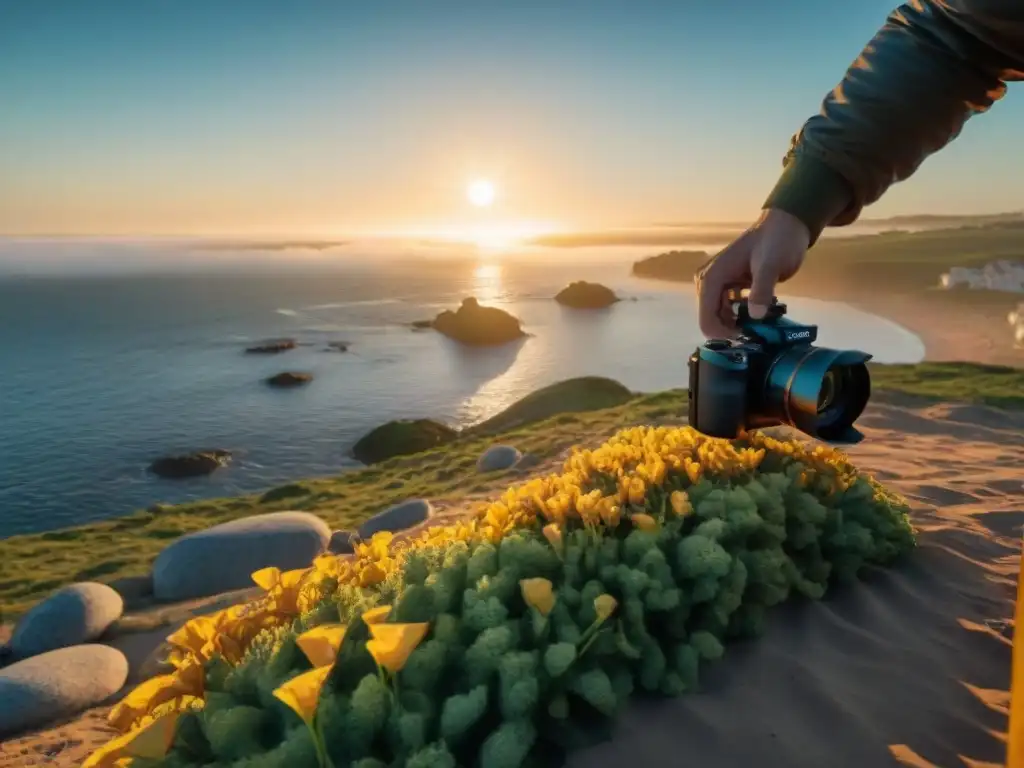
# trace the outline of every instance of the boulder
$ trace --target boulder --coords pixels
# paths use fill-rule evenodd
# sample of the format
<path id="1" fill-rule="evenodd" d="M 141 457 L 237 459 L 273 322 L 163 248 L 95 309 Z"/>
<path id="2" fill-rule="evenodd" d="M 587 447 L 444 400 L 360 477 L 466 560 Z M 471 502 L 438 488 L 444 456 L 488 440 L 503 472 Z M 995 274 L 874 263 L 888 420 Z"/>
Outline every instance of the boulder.
<path id="1" fill-rule="evenodd" d="M 575 281 L 564 288 L 554 297 L 557 302 L 568 307 L 582 309 L 596 309 L 608 307 L 620 300 L 611 289 L 601 284 L 584 281 Z"/>
<path id="2" fill-rule="evenodd" d="M 522 456 L 519 450 L 512 446 L 506 445 L 494 445 L 487 449 L 478 459 L 477 468 L 479 472 L 490 472 L 506 470 L 515 466 Z"/>
<path id="3" fill-rule="evenodd" d="M 222 467 L 227 466 L 231 459 L 231 452 L 224 450 L 207 450 L 192 453 L 160 458 L 152 462 L 149 466 L 150 472 L 166 479 L 183 479 L 207 475 Z"/>
<path id="4" fill-rule="evenodd" d="M 399 532 L 413 527 L 427 520 L 431 515 L 433 510 L 429 501 L 422 499 L 412 499 L 400 503 L 391 507 L 363 522 L 359 527 L 357 532 L 359 537 L 364 540 L 370 539 L 374 534 L 382 531 Z"/>
<path id="5" fill-rule="evenodd" d="M 150 574 L 145 575 L 129 576 L 113 580 L 108 585 L 122 597 L 126 610 L 131 610 L 148 602 L 153 597 L 153 580 Z"/>
<path id="6" fill-rule="evenodd" d="M 505 344 L 525 336 L 518 319 L 501 309 L 481 306 L 475 298 L 466 298 L 456 312 L 447 310 L 439 314 L 433 322 L 434 329 L 448 337 L 467 345 L 480 346 Z"/>
<path id="7" fill-rule="evenodd" d="M 313 374 L 302 372 L 292 372 L 288 371 L 279 373 L 266 379 L 265 382 L 270 386 L 278 388 L 286 388 L 299 386 L 307 384 L 313 380 Z"/>
<path id="8" fill-rule="evenodd" d="M 429 419 L 390 421 L 372 430 L 357 441 L 351 451 L 353 458 L 365 464 L 371 464 L 387 460 L 392 457 L 417 453 L 449 443 L 457 437 L 457 431 L 448 426 Z"/>
<path id="9" fill-rule="evenodd" d="M 245 352 L 248 354 L 276 354 L 294 349 L 297 345 L 296 339 L 277 339 L 275 340 L 269 340 L 253 346 L 246 348 Z"/>
<path id="10" fill-rule="evenodd" d="M 332 533 L 328 546 L 328 550 L 331 554 L 338 555 L 352 554 L 354 550 L 353 541 L 355 535 L 352 531 L 340 530 Z"/>
<path id="11" fill-rule="evenodd" d="M 48 725 L 105 702 L 125 685 L 129 672 L 129 664 L 123 653 L 109 646 L 90 644 L 54 650 L 19 662 L 0 670 L 0 739 L 31 729 Z"/>
<path id="12" fill-rule="evenodd" d="M 20 620 L 14 630 L 10 643 L 15 658 L 26 658 L 57 649 L 90 642 L 100 637 L 107 628 L 121 617 L 124 607 L 122 596 L 108 585 L 93 582 L 82 582 L 63 587 L 28 611 Z"/>
<path id="13" fill-rule="evenodd" d="M 178 601 L 215 595 L 251 586 L 251 573 L 271 565 L 286 570 L 306 567 L 327 547 L 331 534 L 329 527 L 316 516 L 305 512 L 285 511 L 246 517 L 183 536 L 172 543 L 159 554 L 152 566 L 154 597 L 160 601 Z"/>

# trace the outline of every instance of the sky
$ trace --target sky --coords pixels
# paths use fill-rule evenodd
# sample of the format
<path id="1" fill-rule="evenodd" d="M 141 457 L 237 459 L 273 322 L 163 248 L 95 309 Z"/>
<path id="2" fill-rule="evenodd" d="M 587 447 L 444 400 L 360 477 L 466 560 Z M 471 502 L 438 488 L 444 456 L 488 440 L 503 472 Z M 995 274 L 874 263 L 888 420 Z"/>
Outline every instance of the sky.
<path id="1" fill-rule="evenodd" d="M 893 0 L 788 0 L 783 3 L 620 0 L 499 1 L 355 0 L 0 0 L 0 234 L 339 236 L 351 233 L 444 232 L 480 226 L 534 231 L 603 229 L 665 221 L 751 221 L 777 177 L 790 135 L 810 116 L 892 9 Z M 1024 209 L 1016 136 L 1024 127 L 1024 104 L 1011 85 L 1009 98 L 969 124 L 963 136 L 869 210 L 871 217 L 918 213 L 981 213 Z M 477 210 L 466 201 L 466 186 L 476 179 L 490 179 L 498 189 L 494 206 Z"/>

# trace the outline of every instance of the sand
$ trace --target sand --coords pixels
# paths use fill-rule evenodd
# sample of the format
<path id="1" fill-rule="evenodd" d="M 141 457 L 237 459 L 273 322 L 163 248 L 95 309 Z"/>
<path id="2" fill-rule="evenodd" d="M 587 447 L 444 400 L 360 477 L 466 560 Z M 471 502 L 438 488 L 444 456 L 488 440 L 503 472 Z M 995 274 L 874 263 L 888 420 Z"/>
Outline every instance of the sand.
<path id="1" fill-rule="evenodd" d="M 766 633 L 761 639 L 729 646 L 725 659 L 705 671 L 702 692 L 675 700 L 635 703 L 623 716 L 613 741 L 574 756 L 572 766 L 654 766 L 698 764 L 705 768 L 818 766 L 861 768 L 890 765 L 995 767 L 1004 761 L 1013 612 L 1024 508 L 1024 416 L 976 406 L 927 404 L 904 398 L 873 403 L 861 421 L 867 439 L 848 451 L 857 464 L 909 499 L 921 546 L 902 566 L 870 573 L 863 583 L 834 590 L 826 600 L 776 607 Z M 74 766 L 113 734 L 103 724 L 101 707 L 72 722 L 0 744 L 0 766 Z M 167 628 L 135 636 L 135 658 L 146 658 Z"/>

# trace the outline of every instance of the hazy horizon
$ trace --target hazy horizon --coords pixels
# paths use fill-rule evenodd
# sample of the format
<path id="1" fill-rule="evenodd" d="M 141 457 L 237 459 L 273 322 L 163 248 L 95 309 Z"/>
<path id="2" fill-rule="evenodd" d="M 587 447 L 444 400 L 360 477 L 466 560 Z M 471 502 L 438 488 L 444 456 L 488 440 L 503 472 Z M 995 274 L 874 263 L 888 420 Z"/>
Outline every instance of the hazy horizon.
<path id="1" fill-rule="evenodd" d="M 651 226 L 658 222 L 750 222 L 777 176 L 791 135 L 819 104 L 895 5 L 892 0 L 873 0 L 853 6 L 833 0 L 798 0 L 782 6 L 605 2 L 498 5 L 400 2 L 389 7 L 250 0 L 212 4 L 99 0 L 86 4 L 64 1 L 9 4 L 0 25 L 0 92 L 5 95 L 5 119 L 0 122 L 0 233 L 19 236 L 358 237 L 388 235 L 515 242 L 555 234 Z M 989 115 L 973 119 L 962 137 L 866 213 L 873 218 L 928 214 L 973 215 L 1024 209 L 1024 190 L 1005 158 L 1013 154 L 1024 108 L 1010 97 Z M 492 188 L 475 206 L 466 190 L 483 180 Z"/>

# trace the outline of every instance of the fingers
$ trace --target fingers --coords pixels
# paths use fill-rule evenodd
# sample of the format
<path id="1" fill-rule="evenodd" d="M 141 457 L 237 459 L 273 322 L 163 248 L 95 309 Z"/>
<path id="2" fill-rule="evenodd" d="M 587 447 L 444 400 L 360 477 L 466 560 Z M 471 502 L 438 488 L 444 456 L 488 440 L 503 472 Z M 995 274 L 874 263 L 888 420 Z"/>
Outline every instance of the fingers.
<path id="1" fill-rule="evenodd" d="M 728 300 L 728 289 L 749 286 L 748 249 L 748 236 L 742 236 L 732 244 L 728 246 L 698 272 L 695 278 L 697 287 L 698 313 L 700 329 L 706 338 L 729 338 L 735 334 L 734 319 Z"/>
<path id="2" fill-rule="evenodd" d="M 778 260 L 765 254 L 763 247 L 756 247 L 751 262 L 751 283 L 748 298 L 748 312 L 752 318 L 759 319 L 764 317 L 775 295 L 775 287 L 780 277 Z"/>

